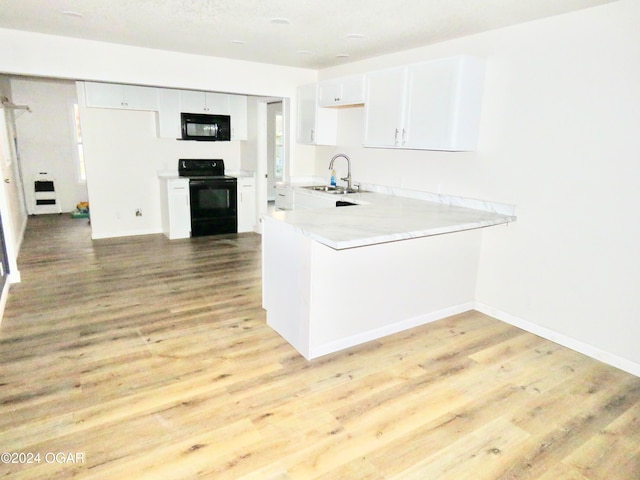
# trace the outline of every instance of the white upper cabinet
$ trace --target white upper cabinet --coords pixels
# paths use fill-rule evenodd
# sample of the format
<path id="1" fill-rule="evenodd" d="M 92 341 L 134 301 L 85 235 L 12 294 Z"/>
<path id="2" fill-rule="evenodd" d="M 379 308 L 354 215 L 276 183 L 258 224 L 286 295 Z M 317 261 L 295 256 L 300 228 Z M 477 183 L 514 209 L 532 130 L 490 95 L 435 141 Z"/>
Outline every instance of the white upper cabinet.
<path id="1" fill-rule="evenodd" d="M 247 96 L 218 93 L 159 88 L 158 93 L 158 136 L 162 138 L 180 138 L 182 134 L 181 129 L 181 112 L 192 113 L 226 114 L 231 116 L 231 140 L 248 140 Z M 196 112 L 194 111 L 198 105 L 202 108 Z M 209 108 L 208 112 L 203 110 Z"/>
<path id="2" fill-rule="evenodd" d="M 247 97 L 243 95 L 228 95 L 229 101 L 229 112 L 231 119 L 231 140 L 248 140 L 248 125 L 247 102 Z"/>
<path id="3" fill-rule="evenodd" d="M 158 91 L 158 113 L 157 118 L 158 132 L 158 136 L 162 138 L 169 138 L 176 139 L 181 138 L 180 95 L 180 91 L 175 89 L 170 89 L 160 88 Z"/>
<path id="4" fill-rule="evenodd" d="M 370 73 L 367 77 L 367 95 L 365 101 L 365 146 L 386 147 L 396 147 L 400 145 L 402 137 L 403 112 L 406 77 L 406 67 Z"/>
<path id="5" fill-rule="evenodd" d="M 312 84 L 301 86 L 297 88 L 297 142 L 302 144 L 323 145 L 335 145 L 337 136 L 337 110 L 328 108 L 323 108 L 318 105 L 318 84 Z"/>
<path id="6" fill-rule="evenodd" d="M 484 73 L 484 63 L 479 59 L 467 56 L 458 56 L 394 69 L 367 74 L 367 95 L 365 101 L 365 146 L 376 147 L 457 151 L 475 150 L 477 144 Z"/>
<path id="7" fill-rule="evenodd" d="M 140 110 L 148 110 L 153 111 L 158 109 L 157 89 L 152 87 L 146 87 L 130 85 L 92 82 L 84 82 L 85 86 L 85 99 L 87 107 L 110 108 Z"/>
<path id="8" fill-rule="evenodd" d="M 230 108 L 229 95 L 220 93 L 196 91 L 180 91 L 180 102 L 181 112 L 190 113 L 217 114 L 226 115 L 230 115 Z"/>
<path id="9" fill-rule="evenodd" d="M 319 97 L 318 102 L 321 107 L 328 107 L 363 104 L 365 99 L 365 79 L 364 75 L 354 75 L 320 82 L 319 87 Z"/>

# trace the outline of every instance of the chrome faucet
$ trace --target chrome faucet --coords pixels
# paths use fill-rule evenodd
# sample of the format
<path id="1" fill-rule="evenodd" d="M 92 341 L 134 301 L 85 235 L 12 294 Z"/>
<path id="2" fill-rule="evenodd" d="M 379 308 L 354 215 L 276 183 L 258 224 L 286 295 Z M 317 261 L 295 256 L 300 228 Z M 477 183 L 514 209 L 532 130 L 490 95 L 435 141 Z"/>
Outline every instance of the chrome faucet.
<path id="1" fill-rule="evenodd" d="M 342 157 L 347 160 L 348 172 L 346 177 L 342 177 L 341 180 L 347 181 L 347 192 L 352 191 L 352 183 L 351 172 L 350 161 L 349 157 L 345 154 L 341 153 L 337 153 L 339 154 L 334 155 L 330 162 L 329 170 L 333 170 L 334 162 L 338 157 Z"/>

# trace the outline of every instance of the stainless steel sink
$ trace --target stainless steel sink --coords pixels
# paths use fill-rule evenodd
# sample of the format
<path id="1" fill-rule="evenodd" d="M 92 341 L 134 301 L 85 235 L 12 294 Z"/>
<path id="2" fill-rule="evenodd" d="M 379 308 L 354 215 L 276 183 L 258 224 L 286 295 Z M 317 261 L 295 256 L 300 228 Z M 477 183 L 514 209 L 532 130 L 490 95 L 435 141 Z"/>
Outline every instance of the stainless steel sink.
<path id="1" fill-rule="evenodd" d="M 325 185 L 321 186 L 308 186 L 302 187 L 311 190 L 327 193 L 336 194 L 342 194 L 359 193 L 361 190 L 352 189 L 348 189 L 344 187 L 338 186 L 328 186 Z"/>

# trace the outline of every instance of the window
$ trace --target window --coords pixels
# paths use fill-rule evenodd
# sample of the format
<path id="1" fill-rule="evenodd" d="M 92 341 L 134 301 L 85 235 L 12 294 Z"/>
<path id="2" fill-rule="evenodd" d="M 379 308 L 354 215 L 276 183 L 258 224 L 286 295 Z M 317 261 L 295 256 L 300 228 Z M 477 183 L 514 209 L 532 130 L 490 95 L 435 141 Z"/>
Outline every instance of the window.
<path id="1" fill-rule="evenodd" d="M 75 140 L 77 151 L 77 161 L 78 179 L 82 182 L 86 182 L 86 176 L 84 156 L 79 112 L 78 104 L 74 104 L 73 112 L 74 116 L 75 136 Z"/>
<path id="2" fill-rule="evenodd" d="M 274 158 L 275 160 L 274 167 L 275 181 L 282 181 L 284 174 L 284 155 L 283 132 L 283 117 L 282 113 L 276 113 L 275 118 Z"/>

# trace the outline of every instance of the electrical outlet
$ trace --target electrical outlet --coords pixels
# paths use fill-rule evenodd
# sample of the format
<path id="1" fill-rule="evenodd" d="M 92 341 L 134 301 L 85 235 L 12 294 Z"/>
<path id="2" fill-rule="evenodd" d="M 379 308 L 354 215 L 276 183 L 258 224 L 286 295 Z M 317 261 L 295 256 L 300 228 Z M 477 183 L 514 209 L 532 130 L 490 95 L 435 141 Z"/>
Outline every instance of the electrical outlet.
<path id="1" fill-rule="evenodd" d="M 135 216 L 138 217 L 142 216 L 142 212 L 141 209 L 136 209 L 135 212 Z"/>

